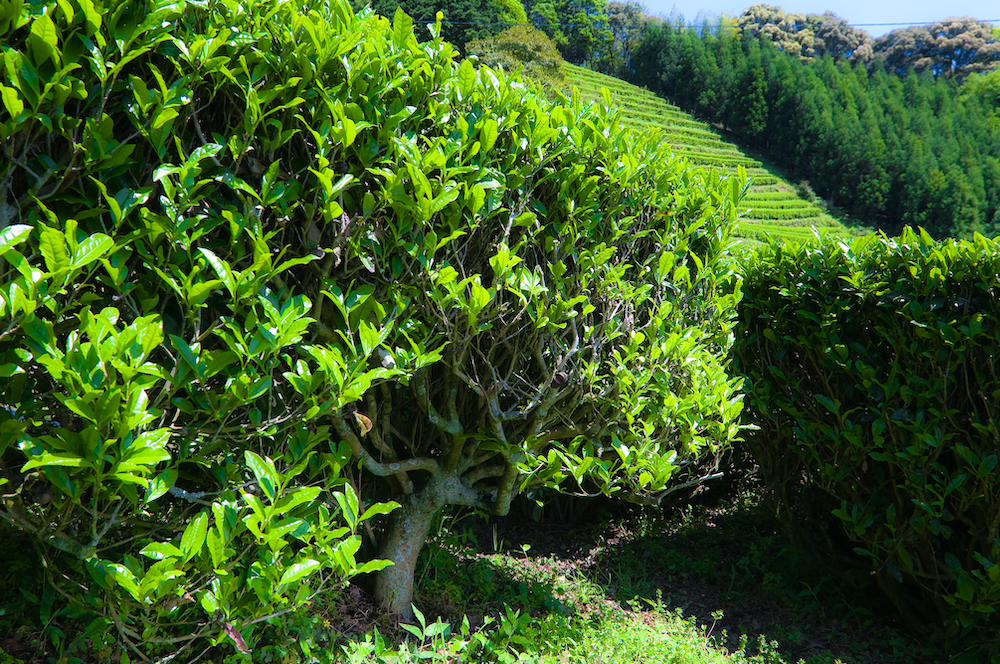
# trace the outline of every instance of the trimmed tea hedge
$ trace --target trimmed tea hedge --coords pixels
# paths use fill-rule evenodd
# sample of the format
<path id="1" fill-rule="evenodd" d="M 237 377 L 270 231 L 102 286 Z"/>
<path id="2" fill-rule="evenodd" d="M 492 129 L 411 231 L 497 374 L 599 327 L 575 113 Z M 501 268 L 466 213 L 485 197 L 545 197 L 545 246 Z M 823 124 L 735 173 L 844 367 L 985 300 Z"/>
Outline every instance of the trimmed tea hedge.
<path id="1" fill-rule="evenodd" d="M 745 376 L 751 414 L 759 429 L 747 437 L 748 449 L 758 462 L 772 498 L 781 506 L 792 531 L 822 545 L 823 539 L 802 529 L 804 515 L 834 515 L 859 556 L 869 559 L 881 586 L 913 622 L 942 622 L 956 638 L 974 628 L 996 641 L 1000 600 L 1000 376 L 1000 243 L 977 236 L 974 241 L 935 243 L 926 233 L 907 230 L 897 239 L 869 235 L 850 245 L 835 237 L 804 245 L 764 247 L 745 260 L 745 289 L 734 350 L 737 366 Z"/>

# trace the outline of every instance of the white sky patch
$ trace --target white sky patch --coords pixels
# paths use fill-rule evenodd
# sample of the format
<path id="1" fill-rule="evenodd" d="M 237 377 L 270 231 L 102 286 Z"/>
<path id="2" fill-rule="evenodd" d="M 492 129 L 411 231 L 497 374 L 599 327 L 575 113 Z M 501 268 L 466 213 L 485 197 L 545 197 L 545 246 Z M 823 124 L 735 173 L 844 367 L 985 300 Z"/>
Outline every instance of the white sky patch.
<path id="1" fill-rule="evenodd" d="M 870 0 L 792 0 L 784 3 L 771 0 L 765 4 L 782 7 L 787 13 L 822 14 L 826 11 L 831 11 L 844 19 L 877 37 L 895 29 L 915 24 L 928 23 L 954 16 L 968 16 L 980 20 L 1000 20 L 1000 4 L 995 0 L 953 0 L 947 3 L 936 2 L 929 0 L 911 0 L 907 2 L 874 2 Z M 733 2 L 729 0 L 647 0 L 646 6 L 649 13 L 669 17 L 676 9 L 688 23 L 694 22 L 699 15 L 711 17 L 724 13 L 737 17 L 747 8 L 757 2 Z"/>

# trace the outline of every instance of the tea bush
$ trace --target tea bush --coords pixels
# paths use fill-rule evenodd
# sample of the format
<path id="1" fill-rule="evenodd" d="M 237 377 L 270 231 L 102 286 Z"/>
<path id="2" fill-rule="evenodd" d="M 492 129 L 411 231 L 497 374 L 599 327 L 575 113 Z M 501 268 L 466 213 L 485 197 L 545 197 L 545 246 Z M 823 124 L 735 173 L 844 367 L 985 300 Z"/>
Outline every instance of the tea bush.
<path id="1" fill-rule="evenodd" d="M 292 142 L 304 124 L 322 127 L 336 83 L 298 42 L 315 34 L 316 21 L 343 36 L 332 44 L 345 52 L 364 37 L 354 15 L 337 3 L 322 19 L 290 5 L 231 2 L 15 2 L 1 5 L 0 212 L 0 457 L 3 469 L 0 515 L 33 538 L 44 561 L 45 589 L 34 597 L 45 639 L 64 652 L 88 638 L 98 651 L 123 645 L 133 657 L 174 656 L 224 640 L 249 651 L 268 618 L 292 611 L 381 562 L 356 563 L 358 523 L 392 505 L 371 505 L 366 511 L 340 472 L 352 455 L 348 446 L 329 443 L 327 416 L 392 371 L 367 367 L 371 346 L 336 350 L 313 341 L 312 301 L 294 281 L 294 270 L 323 255 L 280 235 L 305 233 L 289 218 L 348 182 L 334 184 L 305 144 Z"/>
<path id="2" fill-rule="evenodd" d="M 869 235 L 850 244 L 831 236 L 812 244 L 765 247 L 744 262 L 745 280 L 734 351 L 736 367 L 745 375 L 751 419 L 760 429 L 747 436 L 747 447 L 759 464 L 768 487 L 792 529 L 824 548 L 831 544 L 820 531 L 806 532 L 831 513 L 853 544 L 856 555 L 868 560 L 881 585 L 913 622 L 934 621 L 955 638 L 973 629 L 996 643 L 1000 602 L 1000 382 L 1000 242 L 977 236 L 974 241 L 935 242 L 925 233 L 906 230 L 896 239 Z"/>
<path id="3" fill-rule="evenodd" d="M 223 642 L 248 651 L 274 616 L 299 608 L 359 573 L 380 570 L 377 595 L 393 611 L 409 614 L 414 562 L 433 518 L 445 505 L 461 503 L 504 515 L 514 494 L 533 485 L 655 503 L 715 476 L 716 455 L 735 438 L 743 398 L 725 370 L 738 288 L 724 252 L 744 182 L 693 169 L 644 137 L 622 129 L 606 108 L 585 108 L 577 97 L 550 104 L 489 68 L 476 69 L 439 38 L 420 44 L 402 11 L 391 22 L 341 1 L 15 1 L 2 4 L 0 269 L 0 451 L 5 479 L 0 515 L 33 537 L 46 561 L 46 591 L 36 598 L 47 637 L 66 649 L 65 620 L 84 620 L 89 639 L 110 648 L 123 643 L 135 657 L 172 656 Z M 359 526 L 377 541 L 379 555 L 361 565 Z M 364 523 L 396 508 L 393 521 Z"/>

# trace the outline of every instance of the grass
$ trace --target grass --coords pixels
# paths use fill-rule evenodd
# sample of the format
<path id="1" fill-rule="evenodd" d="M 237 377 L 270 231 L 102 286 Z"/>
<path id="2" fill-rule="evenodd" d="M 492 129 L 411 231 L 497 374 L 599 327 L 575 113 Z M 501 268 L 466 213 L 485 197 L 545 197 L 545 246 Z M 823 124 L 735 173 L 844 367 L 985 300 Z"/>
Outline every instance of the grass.
<path id="1" fill-rule="evenodd" d="M 632 509 L 612 515 L 600 515 L 583 525 L 532 522 L 525 516 L 485 522 L 477 516 L 446 517 L 438 534 L 422 553 L 416 601 L 427 615 L 441 615 L 441 622 L 400 629 L 387 624 L 342 642 L 347 662 L 527 662 L 573 664 L 632 664 L 640 662 L 690 664 L 883 664 L 934 660 L 934 653 L 897 627 L 886 607 L 872 601 L 871 578 L 834 576 L 813 568 L 786 543 L 771 514 L 752 498 L 743 497 L 720 507 L 697 507 L 670 513 Z"/>
<path id="2" fill-rule="evenodd" d="M 415 603 L 422 612 L 416 625 L 394 625 L 358 585 L 312 609 L 275 620 L 267 638 L 254 644 L 253 655 L 238 655 L 226 642 L 203 661 L 230 664 L 247 662 L 389 664 L 412 662 L 472 663 L 605 664 L 665 663 L 676 664 L 885 664 L 934 661 L 934 653 L 897 627 L 886 608 L 872 602 L 871 581 L 863 577 L 835 577 L 813 568 L 787 544 L 770 513 L 751 497 L 728 498 L 724 505 L 693 507 L 669 512 L 624 507 L 608 514 L 592 503 L 574 504 L 557 519 L 536 523 L 527 515 L 488 520 L 468 511 L 445 514 L 436 536 L 421 553 Z M 20 627 L 17 639 L 0 640 L 0 664 L 56 661 L 27 651 L 2 654 L 6 643 L 37 641 L 40 633 Z M 82 649 L 66 662 L 107 662 L 107 652 L 89 653 Z M 30 605 L 24 614 L 6 617 L 6 628 L 33 623 Z M 7 577 L 2 592 L 21 584 Z M 72 624 L 62 623 L 63 630 L 72 635 Z M 565 523 L 583 514 L 582 523 Z"/>
<path id="3" fill-rule="evenodd" d="M 573 65 L 563 64 L 567 84 L 576 87 L 584 99 L 603 101 L 603 89 L 610 94 L 613 105 L 621 109 L 624 122 L 638 129 L 657 128 L 676 151 L 694 163 L 733 173 L 738 166 L 744 166 L 751 178 L 752 186 L 739 211 L 741 220 L 734 235 L 750 243 L 772 239 L 799 242 L 813 237 L 813 227 L 823 234 L 830 233 L 848 237 L 855 233 L 833 216 L 811 195 L 807 187 L 797 187 L 788 182 L 775 170 L 723 139 L 713 127 L 701 122 L 648 91 L 620 80 Z"/>

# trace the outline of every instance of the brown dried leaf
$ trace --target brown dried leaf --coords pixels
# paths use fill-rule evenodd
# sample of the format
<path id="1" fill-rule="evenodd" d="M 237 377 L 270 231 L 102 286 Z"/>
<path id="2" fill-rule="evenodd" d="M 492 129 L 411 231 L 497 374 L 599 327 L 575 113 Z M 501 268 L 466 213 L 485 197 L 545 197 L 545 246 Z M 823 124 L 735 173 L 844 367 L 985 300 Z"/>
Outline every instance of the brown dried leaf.
<path id="1" fill-rule="evenodd" d="M 248 647 L 240 633 L 228 622 L 224 624 L 224 632 L 232 640 L 239 651 L 244 654 L 248 654 L 253 651 Z"/>
<path id="2" fill-rule="evenodd" d="M 370 418 L 358 412 L 354 412 L 354 416 L 361 431 L 362 436 L 366 435 L 373 428 L 373 424 Z"/>

